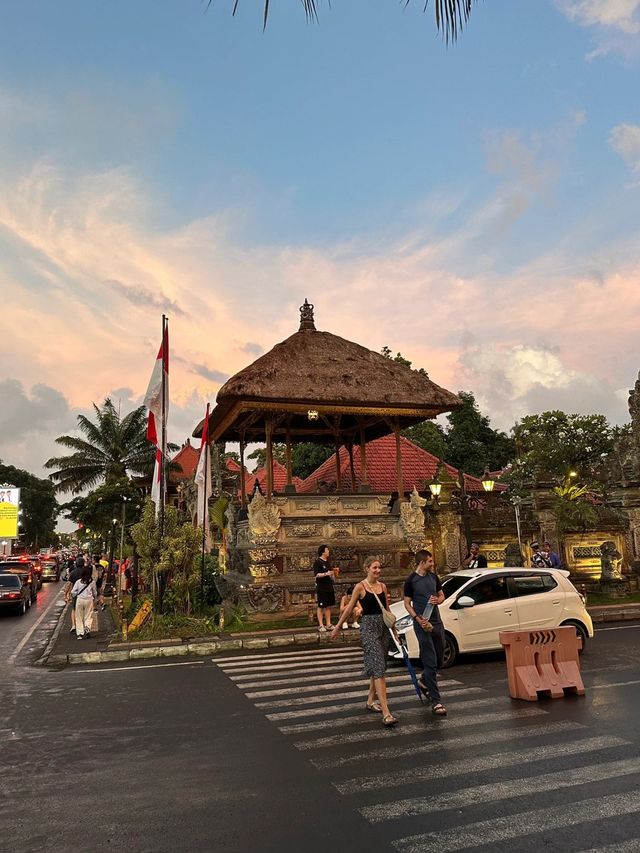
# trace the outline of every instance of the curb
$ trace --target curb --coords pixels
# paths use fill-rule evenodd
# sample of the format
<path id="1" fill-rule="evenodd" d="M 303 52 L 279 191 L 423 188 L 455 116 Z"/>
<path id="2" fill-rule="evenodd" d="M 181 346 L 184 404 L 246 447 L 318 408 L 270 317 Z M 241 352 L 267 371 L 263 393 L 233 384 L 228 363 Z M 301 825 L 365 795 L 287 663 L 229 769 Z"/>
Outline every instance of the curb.
<path id="1" fill-rule="evenodd" d="M 244 638 L 235 635 L 228 639 L 215 637 L 210 640 L 201 638 L 186 643 L 174 638 L 143 645 L 144 641 L 138 641 L 128 645 L 118 641 L 104 651 L 56 655 L 51 653 L 61 630 L 65 608 L 60 611 L 58 623 L 43 654 L 35 664 L 39 666 L 47 665 L 54 666 L 75 665 L 133 661 L 145 659 L 179 657 L 191 655 L 200 657 L 240 650 L 252 650 L 301 646 L 322 646 L 331 644 L 328 635 L 306 630 L 287 634 L 250 635 Z M 622 605 L 600 605 L 588 610 L 595 624 L 616 621 L 626 621 L 640 618 L 640 604 Z M 335 643 L 339 645 L 357 645 L 360 640 L 359 632 L 343 632 Z"/>
<path id="2" fill-rule="evenodd" d="M 65 602 L 59 611 L 57 623 L 51 636 L 42 654 L 34 663 L 35 666 L 43 666 L 48 663 L 52 652 L 61 631 L 64 619 L 64 616 L 67 606 Z M 56 656 L 59 657 L 67 657 L 65 656 Z"/>

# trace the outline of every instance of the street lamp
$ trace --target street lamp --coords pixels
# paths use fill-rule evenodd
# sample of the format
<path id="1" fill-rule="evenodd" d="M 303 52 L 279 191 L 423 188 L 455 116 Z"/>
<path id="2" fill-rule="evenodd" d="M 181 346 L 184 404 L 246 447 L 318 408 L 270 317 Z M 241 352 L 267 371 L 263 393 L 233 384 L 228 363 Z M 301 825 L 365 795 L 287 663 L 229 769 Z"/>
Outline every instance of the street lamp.
<path id="1" fill-rule="evenodd" d="M 442 486 L 437 477 L 436 474 L 433 479 L 429 482 L 428 486 L 431 494 L 433 498 L 437 500 L 441 492 Z"/>
<path id="2" fill-rule="evenodd" d="M 486 467 L 481 481 L 484 490 L 488 493 L 492 492 L 494 490 L 495 482 L 491 475 Z"/>

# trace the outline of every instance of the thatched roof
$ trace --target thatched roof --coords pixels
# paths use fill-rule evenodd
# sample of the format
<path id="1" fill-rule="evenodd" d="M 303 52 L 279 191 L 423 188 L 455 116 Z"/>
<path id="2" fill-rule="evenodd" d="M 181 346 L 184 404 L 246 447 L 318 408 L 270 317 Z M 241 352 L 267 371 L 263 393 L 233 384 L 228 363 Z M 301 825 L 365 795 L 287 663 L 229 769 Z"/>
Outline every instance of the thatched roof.
<path id="1" fill-rule="evenodd" d="M 433 382 L 427 376 L 344 338 L 315 329 L 311 307 L 305 302 L 301 325 L 298 331 L 229 379 L 218 392 L 217 405 L 211 414 L 210 435 L 216 440 L 238 440 L 243 432 L 247 441 L 261 441 L 264 435 L 264 418 L 255 416 L 259 412 L 283 415 L 274 429 L 283 434 L 287 428 L 294 439 L 306 441 L 331 441 L 339 417 L 339 432 L 354 435 L 364 426 L 367 439 L 391 432 L 391 419 L 400 418 L 403 427 L 451 410 L 461 403 L 457 396 Z M 312 421 L 308 416 L 309 409 L 318 412 L 319 417 Z M 202 427 L 200 423 L 193 434 L 199 437 Z"/>

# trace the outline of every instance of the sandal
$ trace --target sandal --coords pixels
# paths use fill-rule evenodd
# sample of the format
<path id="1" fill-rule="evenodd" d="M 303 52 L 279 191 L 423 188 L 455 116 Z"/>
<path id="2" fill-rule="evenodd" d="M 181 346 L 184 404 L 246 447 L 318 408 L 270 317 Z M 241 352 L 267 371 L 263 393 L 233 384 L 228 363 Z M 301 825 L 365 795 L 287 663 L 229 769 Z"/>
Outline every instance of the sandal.
<path id="1" fill-rule="evenodd" d="M 370 703 L 367 702 L 366 705 L 367 710 L 378 713 L 382 713 L 382 709 L 378 701 L 374 699 L 374 702 Z"/>
<path id="2" fill-rule="evenodd" d="M 418 685 L 420 689 L 428 701 L 431 701 L 431 698 L 426 686 L 424 682 L 422 677 L 421 676 L 418 680 Z"/>
<path id="3" fill-rule="evenodd" d="M 444 716 L 447 714 L 446 708 L 440 703 L 438 703 L 432 707 L 432 711 L 435 715 Z"/>
<path id="4" fill-rule="evenodd" d="M 386 727 L 391 727 L 396 724 L 397 724 L 398 720 L 390 713 L 383 717 L 383 725 Z"/>

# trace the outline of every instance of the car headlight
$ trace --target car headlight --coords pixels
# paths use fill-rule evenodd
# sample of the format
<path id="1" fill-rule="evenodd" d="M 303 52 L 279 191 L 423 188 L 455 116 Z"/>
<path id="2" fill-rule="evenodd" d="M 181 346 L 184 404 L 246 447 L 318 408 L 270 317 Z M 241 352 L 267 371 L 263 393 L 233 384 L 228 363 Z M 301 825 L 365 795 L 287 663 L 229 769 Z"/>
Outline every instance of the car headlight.
<path id="1" fill-rule="evenodd" d="M 413 625 L 413 619 L 408 615 L 399 619 L 398 619 L 395 626 L 398 631 L 401 632 L 407 631 Z"/>

